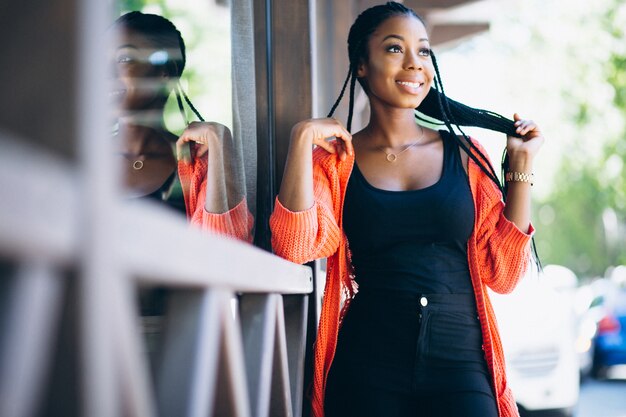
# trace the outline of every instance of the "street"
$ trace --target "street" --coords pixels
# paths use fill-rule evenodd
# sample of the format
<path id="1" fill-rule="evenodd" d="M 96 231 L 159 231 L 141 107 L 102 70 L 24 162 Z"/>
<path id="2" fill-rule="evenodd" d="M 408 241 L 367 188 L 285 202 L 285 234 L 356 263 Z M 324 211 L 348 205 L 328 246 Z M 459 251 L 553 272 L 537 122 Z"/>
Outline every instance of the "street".
<path id="1" fill-rule="evenodd" d="M 584 381 L 581 387 L 580 398 L 576 417 L 626 417 L 626 372 L 622 369 L 618 375 L 617 371 L 610 374 L 611 378 L 599 381 L 590 378 Z"/>

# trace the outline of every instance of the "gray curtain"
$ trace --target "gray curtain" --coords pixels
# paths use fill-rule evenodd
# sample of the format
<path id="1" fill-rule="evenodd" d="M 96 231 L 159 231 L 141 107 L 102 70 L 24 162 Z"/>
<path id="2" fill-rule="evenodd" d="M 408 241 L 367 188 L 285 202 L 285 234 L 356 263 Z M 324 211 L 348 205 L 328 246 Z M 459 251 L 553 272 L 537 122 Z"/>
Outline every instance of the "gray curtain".
<path id="1" fill-rule="evenodd" d="M 231 0 L 231 6 L 232 88 L 232 95 L 233 135 L 239 146 L 244 166 L 242 168 L 245 173 L 246 191 L 250 211 L 256 216 L 257 145 L 255 65 L 254 53 L 253 0 Z"/>

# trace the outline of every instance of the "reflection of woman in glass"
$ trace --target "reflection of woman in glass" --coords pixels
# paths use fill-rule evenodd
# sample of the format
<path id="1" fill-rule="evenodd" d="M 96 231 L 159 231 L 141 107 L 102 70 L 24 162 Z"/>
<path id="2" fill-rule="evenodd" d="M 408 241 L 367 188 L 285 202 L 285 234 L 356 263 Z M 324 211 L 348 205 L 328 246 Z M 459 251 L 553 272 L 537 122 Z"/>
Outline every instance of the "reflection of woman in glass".
<path id="1" fill-rule="evenodd" d="M 328 256 L 327 278 L 315 349 L 312 415 L 384 417 L 426 416 L 503 417 L 519 416 L 516 405 L 506 380 L 504 358 L 487 287 L 498 292 L 511 292 L 527 266 L 532 230 L 530 222 L 530 194 L 532 162 L 544 140 L 537 125 L 516 115 L 514 121 L 489 112 L 468 107 L 445 97 L 437 65 L 423 20 L 402 4 L 392 2 L 363 11 L 351 28 L 348 36 L 349 71 L 343 90 L 350 83 L 350 110 L 346 129 L 334 118 L 307 120 L 294 126 L 283 181 L 271 222 L 275 253 L 300 263 Z M 507 134 L 508 190 L 503 190 L 482 146 L 461 132 L 460 125 L 480 126 Z M 367 94 L 371 110 L 369 125 L 352 136 L 350 129 L 355 84 L 359 82 Z M 415 109 L 447 127 L 436 131 L 417 123 Z"/>
<path id="2" fill-rule="evenodd" d="M 122 16 L 113 23 L 115 52 L 113 68 L 113 83 L 110 93 L 116 112 L 117 129 L 114 136 L 119 155 L 122 159 L 124 189 L 127 196 L 153 198 L 186 213 L 191 222 L 211 231 L 250 241 L 253 221 L 246 204 L 243 168 L 229 129 L 217 123 L 205 122 L 192 122 L 179 138 L 165 127 L 163 118 L 164 108 L 170 94 L 174 89 L 181 113 L 185 117 L 183 99 L 199 118 L 203 120 L 178 83 L 186 63 L 185 45 L 180 33 L 170 21 L 161 16 L 133 11 Z"/>

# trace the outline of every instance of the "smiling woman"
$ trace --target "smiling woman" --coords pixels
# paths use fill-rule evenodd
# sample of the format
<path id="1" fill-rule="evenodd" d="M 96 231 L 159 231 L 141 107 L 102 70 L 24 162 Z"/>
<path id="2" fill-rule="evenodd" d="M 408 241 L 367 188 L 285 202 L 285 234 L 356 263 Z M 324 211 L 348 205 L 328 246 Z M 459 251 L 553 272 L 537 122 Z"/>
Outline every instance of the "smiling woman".
<path id="1" fill-rule="evenodd" d="M 187 63 L 187 49 L 181 33 L 171 21 L 160 15 L 132 11 L 119 17 L 111 28 L 111 52 L 110 96 L 114 122 L 113 139 L 122 173 L 122 190 L 127 200 L 146 199 L 184 214 L 190 223 L 210 233 L 224 235 L 246 242 L 252 242 L 253 216 L 248 208 L 241 150 L 228 127 L 216 122 L 206 122 L 183 90 L 180 80 Z M 173 288 L 159 287 L 139 288 L 139 307 L 148 357 L 154 367 L 165 332 L 163 324 L 174 293 Z M 179 136 L 167 129 L 165 122 L 166 103 L 174 92 L 181 118 L 187 126 Z M 188 123 L 185 105 L 191 109 L 200 122 Z"/>
<path id="2" fill-rule="evenodd" d="M 530 223 L 530 196 L 532 161 L 545 139 L 535 123 L 515 115 L 513 121 L 486 110 L 474 109 L 446 97 L 423 19 L 400 3 L 390 2 L 365 10 L 352 25 L 348 38 L 349 71 L 342 89 L 327 118 L 301 121 L 293 127 L 283 180 L 271 221 L 274 252 L 298 264 L 328 256 L 326 285 L 316 343 L 312 406 L 314 416 L 422 416 L 518 417 L 514 399 L 507 384 L 502 349 L 487 287 L 504 294 L 513 290 L 528 264 L 533 227 Z M 480 143 L 464 134 L 460 126 L 479 126 L 507 134 L 507 187 L 502 187 Z M 370 112 L 369 124 L 357 133 L 350 133 L 357 80 L 368 97 Z M 348 86 L 350 103 L 346 127 L 332 116 Z M 438 131 L 415 119 L 446 126 Z"/>
<path id="3" fill-rule="evenodd" d="M 111 94 L 115 123 L 114 138 L 121 161 L 125 194 L 129 197 L 147 197 L 186 213 L 191 222 L 209 231 L 251 241 L 252 217 L 247 207 L 244 181 L 232 135 L 227 127 L 214 122 L 206 123 L 183 90 L 179 82 L 186 64 L 186 48 L 182 35 L 172 22 L 162 16 L 134 11 L 119 17 L 113 26 L 114 38 L 112 52 Z M 183 100 L 203 123 L 191 123 L 179 137 L 166 128 L 164 120 L 165 104 L 174 90 L 181 115 L 187 121 Z"/>

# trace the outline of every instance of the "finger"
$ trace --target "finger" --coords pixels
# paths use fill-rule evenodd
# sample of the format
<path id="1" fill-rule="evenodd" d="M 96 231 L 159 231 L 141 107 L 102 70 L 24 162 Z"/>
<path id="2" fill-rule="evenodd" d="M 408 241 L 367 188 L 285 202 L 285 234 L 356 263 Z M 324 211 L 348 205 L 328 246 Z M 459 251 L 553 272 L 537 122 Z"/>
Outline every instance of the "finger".
<path id="1" fill-rule="evenodd" d="M 524 135 L 529 130 L 529 126 L 533 125 L 534 124 L 532 121 L 528 120 L 521 120 L 517 122 L 517 125 L 516 132 L 522 135 Z"/>
<path id="2" fill-rule="evenodd" d="M 182 160 L 187 163 L 191 163 L 191 157 L 188 142 L 183 136 L 176 141 L 176 155 L 178 160 Z"/>
<path id="3" fill-rule="evenodd" d="M 335 136 L 341 144 L 346 154 L 351 155 L 353 155 L 354 151 L 352 143 L 352 135 L 346 130 L 342 128 L 339 132 L 336 132 Z"/>
<path id="4" fill-rule="evenodd" d="M 346 152 L 348 155 L 352 155 L 354 154 L 354 150 L 352 141 L 352 137 L 353 136 L 349 135 L 349 138 L 342 141 L 344 145 Z"/>
<path id="5" fill-rule="evenodd" d="M 208 153 L 208 146 L 206 145 L 201 145 L 196 148 L 196 157 L 198 158 L 202 157 L 206 154 Z"/>
<path id="6" fill-rule="evenodd" d="M 345 160 L 347 156 L 346 143 L 345 141 L 341 140 L 337 140 L 336 143 L 339 158 L 343 161 Z"/>
<path id="7" fill-rule="evenodd" d="M 327 151 L 328 152 L 333 154 L 337 152 L 334 144 L 330 142 L 325 141 L 315 142 L 316 145 L 321 147 Z"/>
<path id="8" fill-rule="evenodd" d="M 527 121 L 523 124 L 522 129 L 522 134 L 525 135 L 534 130 L 538 127 L 537 126 L 533 121 Z"/>

